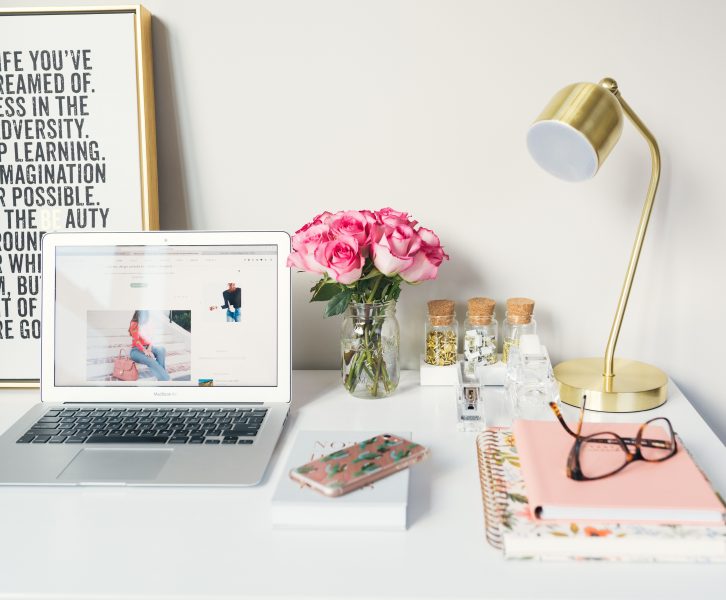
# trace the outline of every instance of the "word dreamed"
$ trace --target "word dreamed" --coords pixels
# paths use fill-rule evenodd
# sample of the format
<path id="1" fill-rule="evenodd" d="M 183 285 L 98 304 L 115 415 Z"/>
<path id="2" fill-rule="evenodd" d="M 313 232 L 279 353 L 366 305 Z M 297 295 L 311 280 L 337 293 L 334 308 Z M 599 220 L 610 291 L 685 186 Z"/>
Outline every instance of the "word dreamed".
<path id="1" fill-rule="evenodd" d="M 0 340 L 40 339 L 39 300 L 41 271 L 40 240 L 45 232 L 60 229 L 104 229 L 108 227 L 110 209 L 102 205 L 97 193 L 107 180 L 106 161 L 98 141 L 93 139 L 89 124 L 92 119 L 93 75 L 92 51 L 88 49 L 22 50 L 0 49 Z"/>

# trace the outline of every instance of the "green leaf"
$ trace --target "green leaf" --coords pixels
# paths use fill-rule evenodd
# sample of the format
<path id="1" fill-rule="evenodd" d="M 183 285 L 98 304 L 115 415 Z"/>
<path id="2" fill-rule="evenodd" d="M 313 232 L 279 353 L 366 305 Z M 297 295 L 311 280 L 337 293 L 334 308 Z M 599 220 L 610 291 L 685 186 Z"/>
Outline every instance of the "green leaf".
<path id="1" fill-rule="evenodd" d="M 353 460 L 353 464 L 367 460 L 376 460 L 382 457 L 381 455 L 371 452 L 365 452 L 360 454 L 357 458 Z"/>
<path id="2" fill-rule="evenodd" d="M 375 268 L 373 268 L 370 272 L 361 277 L 358 281 L 361 281 L 371 279 L 381 275 L 381 273 Z"/>
<path id="3" fill-rule="evenodd" d="M 325 456 L 320 459 L 321 461 L 326 462 L 331 460 L 335 460 L 343 458 L 347 458 L 349 455 L 347 451 L 343 449 L 332 453 Z"/>
<path id="4" fill-rule="evenodd" d="M 326 317 L 334 316 L 340 314 L 342 314 L 350 303 L 354 290 L 347 287 L 330 299 L 326 307 L 325 314 Z"/>
<path id="5" fill-rule="evenodd" d="M 362 451 L 366 446 L 371 444 L 376 441 L 377 437 L 377 436 L 370 438 L 359 443 L 359 447 Z"/>
<path id="6" fill-rule="evenodd" d="M 526 504 L 528 503 L 528 500 L 526 496 L 520 494 L 512 493 L 507 493 L 508 497 L 515 502 Z"/>
<path id="7" fill-rule="evenodd" d="M 323 279 L 311 290 L 313 293 L 310 302 L 318 301 L 329 301 L 344 289 L 342 285 L 330 279 Z"/>
<path id="8" fill-rule="evenodd" d="M 344 471 L 347 467 L 347 463 L 328 463 L 325 470 L 328 477 L 328 479 Z"/>
<path id="9" fill-rule="evenodd" d="M 374 463 L 365 463 L 359 470 L 353 473 L 353 477 L 358 477 L 368 473 L 374 472 L 380 470 L 381 468 L 380 466 Z"/>

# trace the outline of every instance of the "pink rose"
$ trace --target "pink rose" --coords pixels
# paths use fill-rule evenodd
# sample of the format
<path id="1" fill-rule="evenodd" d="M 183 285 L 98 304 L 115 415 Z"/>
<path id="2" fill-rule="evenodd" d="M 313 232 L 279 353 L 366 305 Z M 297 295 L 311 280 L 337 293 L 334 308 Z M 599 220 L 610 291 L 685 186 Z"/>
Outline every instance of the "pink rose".
<path id="1" fill-rule="evenodd" d="M 396 210 L 388 207 L 378 210 L 375 214 L 379 223 L 386 224 L 396 224 L 400 222 L 410 223 L 414 227 L 417 222 L 412 220 L 408 213 Z"/>
<path id="2" fill-rule="evenodd" d="M 376 216 L 374 212 L 369 210 L 362 210 L 358 212 L 364 216 L 364 217 L 369 224 L 375 224 L 377 221 Z"/>
<path id="3" fill-rule="evenodd" d="M 441 246 L 438 236 L 431 230 L 421 227 L 417 232 L 421 242 L 420 249 L 415 255 L 410 265 L 399 273 L 406 282 L 415 283 L 436 278 L 439 267 L 445 258 L 447 261 L 450 257 L 446 254 Z"/>
<path id="4" fill-rule="evenodd" d="M 329 211 L 324 211 L 324 212 L 317 215 L 313 218 L 312 223 L 312 224 L 327 223 L 329 219 L 329 218 L 333 216 L 332 213 L 328 212 Z"/>
<path id="5" fill-rule="evenodd" d="M 358 242 L 354 237 L 344 235 L 319 245 L 314 252 L 314 258 L 335 281 L 346 285 L 357 281 L 361 276 L 364 259 L 361 255 Z"/>
<path id="6" fill-rule="evenodd" d="M 410 267 L 414 261 L 414 257 L 419 250 L 422 241 L 409 223 L 400 222 L 394 226 L 381 225 L 377 229 L 376 239 L 371 247 L 371 254 L 376 268 L 384 275 L 388 276 L 397 274 Z"/>
<path id="7" fill-rule="evenodd" d="M 307 224 L 292 236 L 292 245 L 293 251 L 289 256 L 287 260 L 287 266 L 301 269 L 308 272 L 317 273 L 326 273 L 326 268 L 316 261 L 314 254 L 316 249 L 322 244 L 328 242 L 331 238 L 329 226 L 322 223 L 313 221 Z"/>
<path id="8" fill-rule="evenodd" d="M 330 217 L 328 223 L 332 237 L 345 236 L 354 237 L 362 249 L 370 243 L 370 225 L 365 215 L 358 211 L 341 211 Z"/>

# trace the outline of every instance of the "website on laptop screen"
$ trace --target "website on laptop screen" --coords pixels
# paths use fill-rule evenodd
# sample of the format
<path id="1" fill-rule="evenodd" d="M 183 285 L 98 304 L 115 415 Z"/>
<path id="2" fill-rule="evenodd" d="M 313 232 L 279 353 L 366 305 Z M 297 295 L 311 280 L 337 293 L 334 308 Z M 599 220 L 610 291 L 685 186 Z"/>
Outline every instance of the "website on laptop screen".
<path id="1" fill-rule="evenodd" d="M 277 294 L 277 246 L 144 246 L 56 247 L 55 358 L 55 386 L 277 386 L 278 299 Z"/>

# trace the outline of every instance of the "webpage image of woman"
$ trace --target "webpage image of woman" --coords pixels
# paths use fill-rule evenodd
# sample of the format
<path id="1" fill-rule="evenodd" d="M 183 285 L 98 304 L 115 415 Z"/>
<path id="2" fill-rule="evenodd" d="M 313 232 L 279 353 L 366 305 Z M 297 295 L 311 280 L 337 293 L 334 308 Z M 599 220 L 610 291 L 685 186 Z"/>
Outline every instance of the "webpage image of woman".
<path id="1" fill-rule="evenodd" d="M 139 327 L 148 321 L 148 311 L 144 310 L 135 310 L 132 316 L 128 331 L 131 338 L 131 349 L 129 355 L 134 362 L 147 366 L 159 381 L 170 381 L 170 376 L 165 367 L 166 357 L 166 349 L 162 346 L 155 346 L 141 335 Z"/>
<path id="2" fill-rule="evenodd" d="M 241 289 L 236 286 L 236 282 L 229 282 L 227 289 L 222 292 L 222 295 L 224 304 L 218 307 L 214 305 L 209 307 L 210 312 L 219 308 L 226 309 L 226 322 L 240 322 L 241 314 Z"/>

